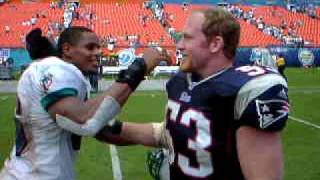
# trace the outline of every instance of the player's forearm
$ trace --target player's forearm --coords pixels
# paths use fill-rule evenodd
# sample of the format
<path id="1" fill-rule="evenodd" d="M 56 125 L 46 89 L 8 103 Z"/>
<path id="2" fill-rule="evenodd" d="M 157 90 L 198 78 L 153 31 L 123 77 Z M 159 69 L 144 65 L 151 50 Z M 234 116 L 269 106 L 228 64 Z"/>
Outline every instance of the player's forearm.
<path id="1" fill-rule="evenodd" d="M 123 83 L 114 83 L 107 91 L 85 102 L 75 98 L 67 98 L 62 101 L 64 102 L 59 102 L 53 107 L 49 108 L 50 113 L 55 118 L 56 114 L 64 116 L 72 120 L 77 123 L 81 124 L 85 123 L 96 114 L 98 109 L 101 108 L 101 104 L 103 100 L 112 98 L 113 102 L 109 105 L 113 106 L 117 106 L 121 107 L 125 102 L 128 98 L 132 91 L 127 84 Z M 109 107 L 105 107 L 104 111 L 108 111 Z"/>
<path id="2" fill-rule="evenodd" d="M 142 145 L 155 147 L 156 146 L 156 142 L 153 135 L 153 128 L 151 123 L 145 124 L 140 124 L 128 122 L 124 122 L 126 123 L 123 123 L 123 127 L 121 132 L 120 137 L 127 139 L 132 142 L 136 144 L 140 144 Z"/>
<path id="3" fill-rule="evenodd" d="M 107 106 L 103 107 L 103 103 L 104 104 L 108 103 L 104 101 L 112 99 L 114 106 L 121 106 L 125 103 L 129 96 L 137 87 L 143 79 L 146 72 L 146 68 L 147 68 L 143 59 L 139 59 L 130 65 L 127 70 L 121 71 L 116 81 L 106 92 L 102 94 L 93 99 L 86 101 L 88 102 L 82 103 L 78 102 L 76 105 L 71 102 L 60 103 L 64 105 L 67 103 L 71 104 L 71 107 L 68 105 L 63 108 L 58 108 L 57 107 L 58 111 L 52 111 L 53 115 L 58 114 L 63 116 L 67 118 L 80 124 L 86 123 L 88 121 L 94 116 L 96 115 L 98 111 L 108 110 L 108 108 L 114 108 Z M 113 117 L 110 119 L 105 119 L 105 121 L 110 121 Z"/>
<path id="4" fill-rule="evenodd" d="M 153 135 L 153 128 L 151 123 L 145 124 L 141 124 L 128 122 L 124 122 L 122 126 L 121 133 L 117 135 L 112 134 L 109 128 L 105 128 L 97 134 L 96 138 L 101 141 L 113 144 L 120 145 L 142 145 L 156 147 L 156 143 L 154 138 Z"/>
<path id="5" fill-rule="evenodd" d="M 135 60 L 128 68 L 127 70 L 121 70 L 115 83 L 113 84 L 110 89 L 105 92 L 104 94 L 94 99 L 84 103 L 80 103 L 80 102 L 72 104 L 72 100 L 77 101 L 71 98 L 71 101 L 63 103 L 59 103 L 65 106 L 63 107 L 58 106 L 55 110 L 52 110 L 50 114 L 57 116 L 56 118 L 59 126 L 80 135 L 84 135 L 93 136 L 106 125 L 111 126 L 113 125 L 113 119 L 120 111 L 121 106 L 125 103 L 132 91 L 134 91 L 143 79 L 145 74 L 151 71 L 159 62 L 159 54 L 155 53 L 155 51 L 151 50 L 146 53 L 148 61 L 140 58 Z M 70 106 L 75 106 L 71 108 Z"/>
<path id="6" fill-rule="evenodd" d="M 103 127 L 107 125 L 111 126 L 114 122 L 113 120 L 120 111 L 121 105 L 125 102 L 132 91 L 130 87 L 124 83 L 114 83 L 109 90 L 104 93 L 100 96 L 85 103 L 81 104 L 73 104 L 75 111 L 69 111 L 65 114 L 58 114 L 56 117 L 58 125 L 63 128 L 76 134 L 84 136 L 93 136 L 97 134 Z"/>
<path id="7" fill-rule="evenodd" d="M 78 114 L 74 114 L 80 119 L 80 123 L 84 123 L 95 114 L 100 105 L 104 98 L 107 98 L 105 97 L 110 96 L 115 99 L 120 106 L 122 106 L 127 100 L 132 92 L 132 91 L 128 85 L 129 84 L 121 83 L 120 83 L 114 82 L 108 90 L 94 98 L 87 101 L 81 109 L 79 113 Z"/>

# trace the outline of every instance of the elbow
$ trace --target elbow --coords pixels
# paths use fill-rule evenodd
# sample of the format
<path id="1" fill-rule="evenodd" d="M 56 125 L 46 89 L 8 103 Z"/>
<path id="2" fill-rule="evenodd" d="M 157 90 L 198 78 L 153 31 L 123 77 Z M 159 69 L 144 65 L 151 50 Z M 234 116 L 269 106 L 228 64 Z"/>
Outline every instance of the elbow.
<path id="1" fill-rule="evenodd" d="M 74 119 L 78 124 L 83 125 L 87 122 L 90 118 L 89 118 L 84 115 L 80 115 L 80 116 Z"/>

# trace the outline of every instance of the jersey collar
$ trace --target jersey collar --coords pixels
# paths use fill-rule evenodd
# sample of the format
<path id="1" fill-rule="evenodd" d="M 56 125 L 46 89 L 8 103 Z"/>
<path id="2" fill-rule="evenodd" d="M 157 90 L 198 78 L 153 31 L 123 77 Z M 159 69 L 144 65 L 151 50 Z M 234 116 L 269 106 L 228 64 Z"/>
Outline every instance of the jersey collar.
<path id="1" fill-rule="evenodd" d="M 196 78 L 192 78 L 195 76 L 199 76 L 191 73 L 187 73 L 187 79 L 188 85 L 188 89 L 191 90 L 195 87 L 217 76 L 218 76 L 231 68 L 233 66 L 225 68 L 224 68 L 217 72 L 211 75 L 206 78 L 199 81 L 192 81 Z"/>

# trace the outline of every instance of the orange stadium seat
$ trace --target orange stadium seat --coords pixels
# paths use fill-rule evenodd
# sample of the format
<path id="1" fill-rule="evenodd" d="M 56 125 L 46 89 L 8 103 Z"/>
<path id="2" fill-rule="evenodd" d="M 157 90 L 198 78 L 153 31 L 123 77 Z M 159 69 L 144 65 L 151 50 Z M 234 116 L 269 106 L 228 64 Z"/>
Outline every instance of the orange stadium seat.
<path id="1" fill-rule="evenodd" d="M 160 46 L 175 47 L 174 43 L 168 34 L 158 21 L 152 18 L 152 14 L 150 10 L 144 9 L 142 7 L 141 1 L 131 2 L 124 0 L 119 3 L 115 0 L 107 3 L 102 3 L 99 1 L 90 1 L 90 3 L 83 3 L 80 9 L 80 13 L 92 11 L 96 14 L 97 19 L 93 21 L 91 28 L 101 37 L 107 37 L 109 34 L 118 39 L 118 46 L 123 47 L 127 47 L 129 43 L 123 40 L 125 35 L 139 35 L 142 45 L 146 45 L 150 40 L 157 41 L 164 39 Z M 0 7 L 1 12 L 7 13 L 0 13 L 0 47 L 24 47 L 21 37 L 28 33 L 32 28 L 39 27 L 47 34 L 49 22 L 62 22 L 63 13 L 63 9 L 49 9 L 49 2 L 31 3 L 23 3 L 11 2 Z M 288 24 L 299 20 L 303 21 L 303 26 L 297 29 L 297 33 L 307 40 L 312 42 L 317 45 L 320 45 L 320 39 L 317 34 L 320 31 L 319 20 L 311 18 L 305 15 L 298 13 L 292 13 L 281 7 L 259 6 L 260 7 L 244 6 L 240 6 L 244 11 L 248 11 L 253 8 L 255 17 L 262 17 L 267 24 L 272 24 L 279 27 L 283 18 Z M 240 20 L 241 28 L 240 46 L 265 46 L 270 44 L 277 45 L 282 43 L 271 36 L 266 35 L 259 31 L 252 25 Z M 165 4 L 165 12 L 169 13 L 173 19 L 169 21 L 170 25 L 178 31 L 182 30 L 187 17 L 191 10 L 208 8 L 208 5 L 197 5 L 193 4 L 189 6 L 189 10 L 184 11 L 179 4 Z M 34 26 L 22 26 L 22 22 L 28 20 L 37 13 L 46 11 L 47 18 L 39 18 L 38 23 Z M 139 15 L 147 15 L 150 19 L 144 27 L 139 20 Z M 89 24 L 84 20 L 73 20 L 74 25 L 86 26 Z M 4 28 L 7 24 L 12 29 L 7 35 L 4 31 Z M 276 16 L 271 16 L 273 10 L 276 10 Z M 318 8 L 316 13 L 320 14 L 320 10 Z"/>
<path id="2" fill-rule="evenodd" d="M 276 39 L 275 38 L 264 34 L 252 25 L 251 25 L 247 23 L 242 20 L 239 20 L 241 27 L 240 47 L 241 46 L 258 46 L 275 45 L 279 45 L 280 41 Z M 186 11 L 181 8 L 181 5 L 170 4 L 166 4 L 168 5 L 165 5 L 165 11 L 169 13 L 170 14 L 174 15 L 174 19 L 171 23 L 171 24 L 177 31 L 181 31 L 187 18 L 187 17 L 192 10 L 200 9 L 204 9 L 208 7 L 207 5 L 191 5 L 189 6 L 189 10 Z M 248 8 L 244 8 L 245 11 L 249 11 L 250 7 L 246 7 Z"/>
<path id="3" fill-rule="evenodd" d="M 268 23 L 266 24 L 271 24 L 277 27 L 280 27 L 280 25 L 283 19 L 288 25 L 290 24 L 298 22 L 296 21 L 300 21 L 304 24 L 300 27 L 296 27 L 296 31 L 298 35 L 299 35 L 304 39 L 308 41 L 310 41 L 315 45 L 320 45 L 320 42 L 317 37 L 318 37 L 318 32 L 320 31 L 320 27 L 319 25 L 320 21 L 317 19 L 313 19 L 304 14 L 300 13 L 294 13 L 289 11 L 282 7 L 276 7 L 276 8 L 269 6 L 261 6 L 257 7 L 251 7 L 254 9 L 254 13 L 255 17 L 262 17 L 264 22 Z M 274 16 L 272 16 L 272 11 L 275 10 L 276 12 Z M 320 12 L 318 8 L 317 12 Z"/>

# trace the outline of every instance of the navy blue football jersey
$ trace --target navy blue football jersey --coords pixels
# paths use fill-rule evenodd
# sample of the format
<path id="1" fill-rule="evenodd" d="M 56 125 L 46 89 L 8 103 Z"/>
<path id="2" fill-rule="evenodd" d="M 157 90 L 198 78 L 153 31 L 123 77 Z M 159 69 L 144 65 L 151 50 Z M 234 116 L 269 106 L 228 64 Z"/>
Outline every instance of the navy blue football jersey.
<path id="1" fill-rule="evenodd" d="M 166 114 L 166 127 L 169 132 L 172 139 L 174 152 L 174 158 L 173 162 L 170 166 L 170 180 L 181 179 L 185 180 L 192 179 L 222 179 L 239 180 L 244 179 L 241 171 L 236 149 L 236 139 L 235 134 L 237 129 L 241 126 L 251 126 L 266 131 L 278 131 L 284 128 L 288 115 L 289 106 L 287 92 L 288 91 L 286 81 L 276 72 L 271 69 L 255 66 L 243 66 L 229 68 L 200 81 L 197 81 L 197 76 L 180 72 L 170 79 L 167 85 L 168 100 Z"/>

